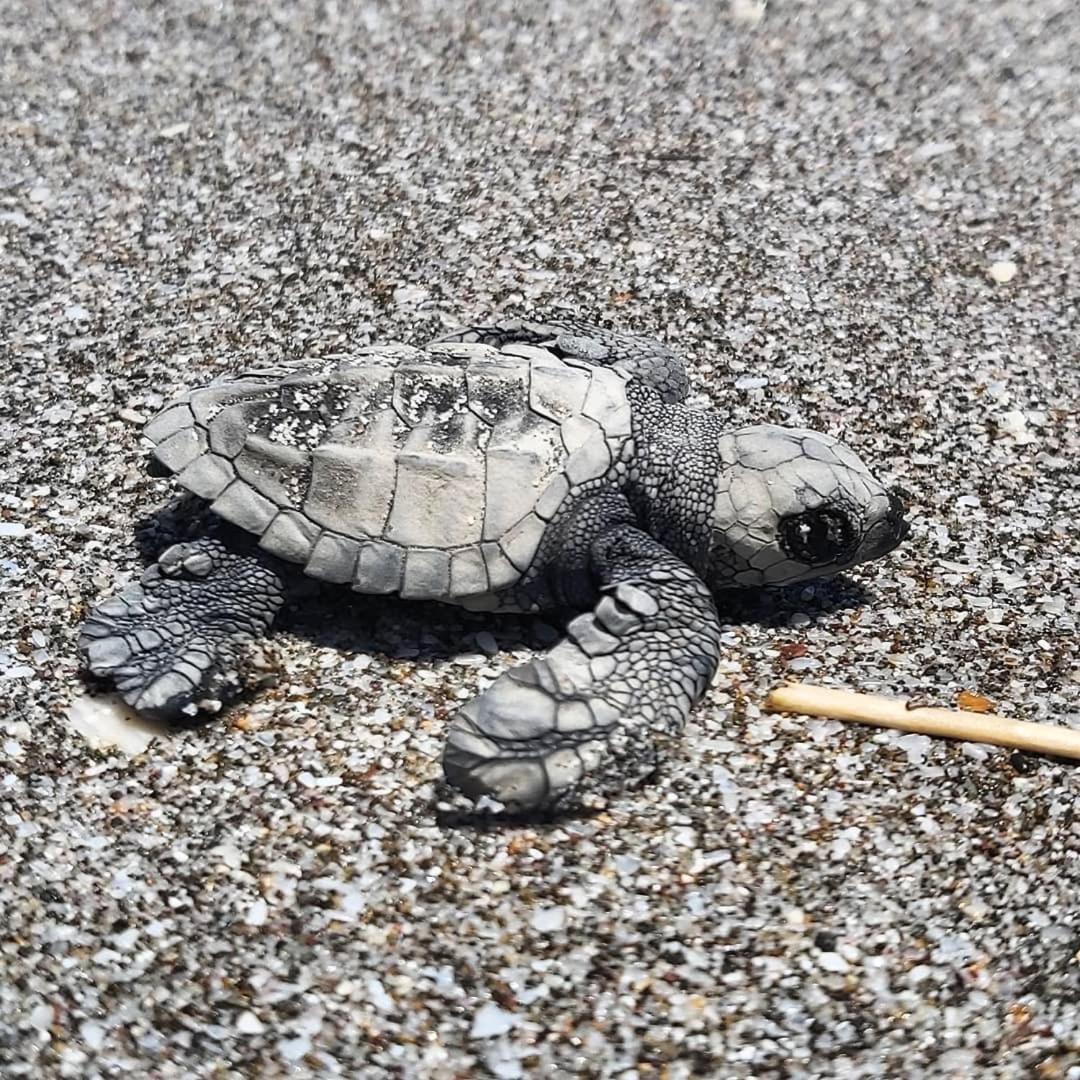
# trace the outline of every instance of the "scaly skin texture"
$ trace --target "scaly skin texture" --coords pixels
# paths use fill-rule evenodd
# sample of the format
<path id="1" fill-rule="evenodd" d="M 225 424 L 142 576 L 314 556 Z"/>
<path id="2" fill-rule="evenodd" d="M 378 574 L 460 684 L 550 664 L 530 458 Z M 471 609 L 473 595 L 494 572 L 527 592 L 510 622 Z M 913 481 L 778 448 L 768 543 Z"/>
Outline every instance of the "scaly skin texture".
<path id="1" fill-rule="evenodd" d="M 680 404 L 663 404 L 646 385 L 629 385 L 627 393 L 633 407 L 635 453 L 630 463 L 623 489 L 642 527 L 663 546 L 681 556 L 700 574 L 707 568 L 711 539 L 711 520 L 716 479 L 722 467 L 721 445 L 723 433 L 721 418 L 714 413 L 690 409 Z"/>
<path id="2" fill-rule="evenodd" d="M 645 533 L 623 522 L 600 530 L 590 546 L 591 565 L 600 583 L 601 597 L 594 610 L 571 621 L 564 640 L 547 655 L 510 670 L 458 713 L 451 727 L 443 761 L 448 781 L 474 797 L 486 795 L 519 809 L 562 802 L 590 791 L 605 791 L 644 780 L 656 767 L 660 742 L 680 734 L 690 710 L 708 686 L 718 661 L 720 629 L 712 596 L 693 570 Z M 583 513 L 579 521 L 591 523 L 597 519 Z"/>
<path id="3" fill-rule="evenodd" d="M 165 719 L 176 719 L 200 699 L 233 697 L 237 688 L 234 667 L 246 647 L 266 634 L 285 599 L 285 587 L 274 561 L 252 548 L 235 550 L 218 538 L 206 538 L 169 547 L 141 578 L 115 596 L 97 605 L 81 629 L 79 645 L 93 674 L 112 678 L 125 701 L 144 715 Z"/>
<path id="4" fill-rule="evenodd" d="M 516 809 L 569 804 L 586 792 L 604 792 L 646 778 L 710 682 L 718 659 L 720 627 L 710 588 L 773 584 L 825 575 L 892 550 L 907 531 L 898 504 L 848 448 L 824 435 L 762 426 L 726 433 L 719 415 L 683 406 L 688 384 L 682 361 L 662 345 L 560 316 L 543 320 L 519 320 L 463 329 L 443 341 L 540 346 L 560 357 L 625 371 L 631 423 L 609 444 L 610 468 L 571 487 L 546 528 L 530 564 L 513 584 L 491 595 L 494 607 L 525 611 L 567 606 L 585 612 L 569 624 L 566 638 L 548 654 L 508 672 L 456 714 L 443 758 L 447 779 L 472 797 L 489 796 Z M 207 697 L 227 698 L 236 688 L 232 671 L 243 648 L 268 631 L 286 596 L 281 564 L 247 541 L 237 544 L 214 535 L 168 549 L 141 581 L 95 607 L 79 638 L 91 672 L 112 678 L 128 702 L 144 713 L 173 718 Z M 295 419 L 284 406 L 281 422 Z"/>

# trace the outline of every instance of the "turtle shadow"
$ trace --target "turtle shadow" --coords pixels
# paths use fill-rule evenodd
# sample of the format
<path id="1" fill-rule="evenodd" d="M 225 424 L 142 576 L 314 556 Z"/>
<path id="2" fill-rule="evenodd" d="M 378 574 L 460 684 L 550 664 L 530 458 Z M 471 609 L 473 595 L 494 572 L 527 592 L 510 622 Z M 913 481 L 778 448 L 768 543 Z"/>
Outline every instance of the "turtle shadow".
<path id="1" fill-rule="evenodd" d="M 401 600 L 390 597 L 373 597 L 329 588 L 318 595 L 294 599 L 276 623 L 276 628 L 320 647 L 332 648 L 343 653 L 367 653 L 395 660 L 430 662 L 449 660 L 462 655 L 493 652 L 489 641 L 483 649 L 475 638 L 482 632 L 492 638 L 496 652 L 549 648 L 560 636 L 550 622 L 538 623 L 537 617 L 460 611 L 435 602 Z"/>
<path id="2" fill-rule="evenodd" d="M 727 626 L 754 624 L 770 629 L 788 628 L 792 614 L 801 613 L 816 617 L 842 611 L 865 607 L 873 603 L 876 593 L 860 581 L 846 574 L 840 574 L 831 578 L 785 586 L 754 590 L 726 590 L 716 593 L 716 600 L 721 622 Z"/>
<path id="3" fill-rule="evenodd" d="M 188 493 L 175 494 L 165 503 L 135 521 L 133 539 L 141 561 L 147 565 L 152 564 L 165 549 L 174 544 L 197 539 L 208 535 L 229 533 L 230 539 L 234 536 L 241 542 L 251 542 L 247 535 L 238 530 L 234 532 L 219 519 L 209 513 L 207 501 Z"/>
<path id="4" fill-rule="evenodd" d="M 479 835 L 502 833 L 508 828 L 532 829 L 538 832 L 547 832 L 574 824 L 587 822 L 601 816 L 606 808 L 593 808 L 574 802 L 522 810 L 482 806 L 470 807 L 461 804 L 463 797 L 444 781 L 436 783 L 436 791 L 427 804 L 428 810 L 439 827 Z"/>
<path id="5" fill-rule="evenodd" d="M 278 565 L 289 588 L 289 599 L 275 623 L 275 632 L 285 632 L 321 647 L 332 648 L 346 654 L 367 653 L 395 660 L 439 661 L 492 648 L 480 649 L 475 636 L 482 631 L 491 636 L 498 651 L 550 648 L 561 635 L 555 626 L 561 627 L 573 613 L 552 613 L 547 619 L 526 615 L 473 612 L 443 603 L 357 593 L 342 585 L 325 584 L 305 577 L 297 567 L 282 563 Z M 254 537 L 209 513 L 206 501 L 183 493 L 135 522 L 135 544 L 141 561 L 149 566 L 168 546 L 212 535 L 222 536 L 233 549 L 257 548 Z M 243 694 L 236 703 L 251 695 Z"/>
<path id="6" fill-rule="evenodd" d="M 475 612 L 447 604 L 357 593 L 344 586 L 321 583 L 305 577 L 296 567 L 280 564 L 290 587 L 290 599 L 277 621 L 275 628 L 314 644 L 349 654 L 367 653 L 394 660 L 441 661 L 468 653 L 550 648 L 559 638 L 575 611 L 553 611 L 540 616 Z M 873 592 L 855 578 L 842 573 L 832 578 L 770 589 L 721 591 L 715 595 L 721 620 L 725 625 L 757 624 L 767 628 L 787 627 L 792 614 L 801 612 L 814 616 L 860 607 L 872 602 Z M 135 540 L 141 559 L 150 565 L 168 545 L 214 534 L 227 538 L 230 546 L 256 548 L 253 536 L 210 515 L 206 501 L 182 493 L 135 523 Z M 490 636 L 482 650 L 475 639 L 480 632 Z"/>

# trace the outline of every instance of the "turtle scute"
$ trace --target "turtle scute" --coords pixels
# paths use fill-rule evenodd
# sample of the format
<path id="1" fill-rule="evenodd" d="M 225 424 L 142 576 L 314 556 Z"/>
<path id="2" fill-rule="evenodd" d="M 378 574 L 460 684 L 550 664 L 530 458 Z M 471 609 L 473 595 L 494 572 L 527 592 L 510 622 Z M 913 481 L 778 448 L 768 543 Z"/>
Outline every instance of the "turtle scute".
<path id="1" fill-rule="evenodd" d="M 569 362 L 535 346 L 446 343 L 422 351 L 405 346 L 372 347 L 350 357 L 247 374 L 193 390 L 163 410 L 146 428 L 158 458 L 187 489 L 208 500 L 214 513 L 256 535 L 263 550 L 303 567 L 309 575 L 374 593 L 397 592 L 409 597 L 459 600 L 484 595 L 512 585 L 530 567 L 545 529 L 572 485 L 602 474 L 612 461 L 608 438 L 628 435 L 628 411 L 619 373 Z"/>

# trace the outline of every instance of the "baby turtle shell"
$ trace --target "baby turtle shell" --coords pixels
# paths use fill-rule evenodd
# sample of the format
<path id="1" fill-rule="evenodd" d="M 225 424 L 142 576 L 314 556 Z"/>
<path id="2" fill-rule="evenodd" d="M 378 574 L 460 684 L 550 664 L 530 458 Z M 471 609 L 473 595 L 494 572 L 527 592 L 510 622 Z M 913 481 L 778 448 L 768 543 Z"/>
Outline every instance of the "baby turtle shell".
<path id="1" fill-rule="evenodd" d="M 359 591 L 471 603 L 516 584 L 531 566 L 545 530 L 571 488 L 607 474 L 631 430 L 623 372 L 563 358 L 532 345 L 508 344 L 501 349 L 479 344 L 448 343 L 416 349 L 405 346 L 372 347 L 349 357 L 244 373 L 186 393 L 150 421 L 144 432 L 155 444 L 154 454 L 188 490 L 210 502 L 214 513 L 258 536 L 261 547 L 321 580 L 350 584 Z"/>

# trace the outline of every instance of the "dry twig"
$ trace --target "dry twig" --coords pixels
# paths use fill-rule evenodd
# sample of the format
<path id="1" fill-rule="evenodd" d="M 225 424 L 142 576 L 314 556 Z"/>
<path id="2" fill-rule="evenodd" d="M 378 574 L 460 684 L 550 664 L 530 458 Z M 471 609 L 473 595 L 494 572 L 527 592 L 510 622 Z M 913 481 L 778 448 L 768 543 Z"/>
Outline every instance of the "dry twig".
<path id="1" fill-rule="evenodd" d="M 909 708 L 903 700 L 876 695 L 858 693 L 809 684 L 789 684 L 772 691 L 764 704 L 770 712 L 789 712 L 846 720 L 931 735 L 992 744 L 1033 752 L 1080 759 L 1080 730 L 1060 726 L 1016 720 L 996 715 L 932 707 Z"/>

